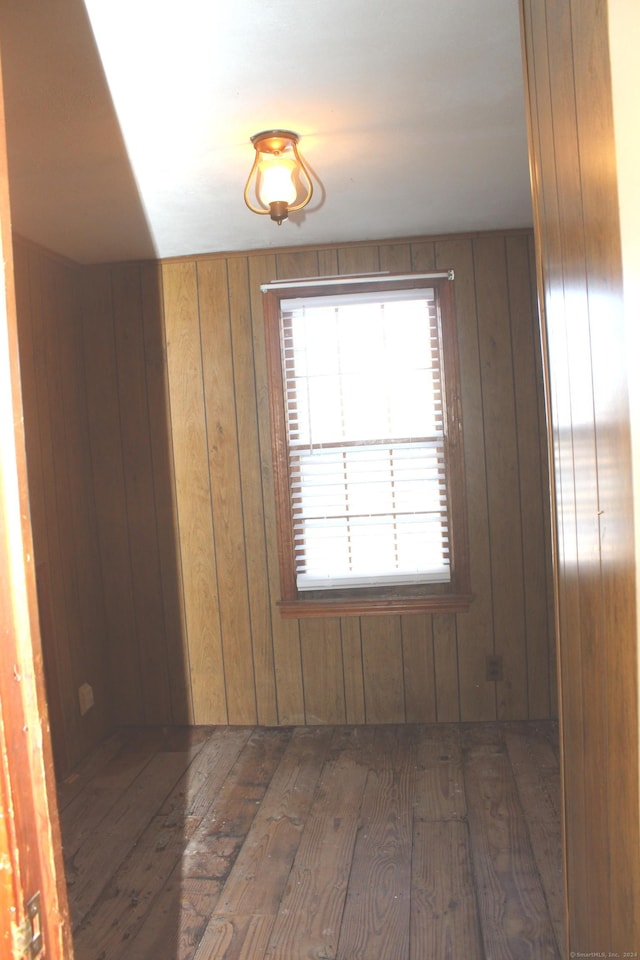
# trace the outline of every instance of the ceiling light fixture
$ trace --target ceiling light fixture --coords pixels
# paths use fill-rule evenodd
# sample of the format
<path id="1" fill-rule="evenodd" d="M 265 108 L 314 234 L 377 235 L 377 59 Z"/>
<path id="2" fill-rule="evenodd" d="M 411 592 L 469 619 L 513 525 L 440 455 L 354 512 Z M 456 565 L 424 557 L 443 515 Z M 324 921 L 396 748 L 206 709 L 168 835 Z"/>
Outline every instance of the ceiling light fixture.
<path id="1" fill-rule="evenodd" d="M 300 135 L 286 130 L 271 130 L 258 133 L 251 137 L 256 153 L 255 159 L 244 190 L 244 199 L 249 209 L 258 214 L 269 214 L 272 220 L 281 225 L 291 212 L 301 209 L 310 202 L 313 192 L 313 185 L 308 171 L 297 149 Z"/>

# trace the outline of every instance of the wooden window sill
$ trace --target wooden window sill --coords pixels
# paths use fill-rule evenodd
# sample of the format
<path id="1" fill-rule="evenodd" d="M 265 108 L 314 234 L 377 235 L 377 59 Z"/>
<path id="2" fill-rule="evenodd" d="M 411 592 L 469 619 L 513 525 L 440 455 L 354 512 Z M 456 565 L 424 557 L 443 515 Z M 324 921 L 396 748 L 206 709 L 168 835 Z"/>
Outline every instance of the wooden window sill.
<path id="1" fill-rule="evenodd" d="M 473 599 L 473 594 L 445 594 L 419 597 L 397 597 L 361 598 L 346 599 L 342 598 L 280 600 L 278 606 L 282 617 L 290 619 L 388 615 L 399 615 L 432 613 L 437 614 L 467 611 Z"/>

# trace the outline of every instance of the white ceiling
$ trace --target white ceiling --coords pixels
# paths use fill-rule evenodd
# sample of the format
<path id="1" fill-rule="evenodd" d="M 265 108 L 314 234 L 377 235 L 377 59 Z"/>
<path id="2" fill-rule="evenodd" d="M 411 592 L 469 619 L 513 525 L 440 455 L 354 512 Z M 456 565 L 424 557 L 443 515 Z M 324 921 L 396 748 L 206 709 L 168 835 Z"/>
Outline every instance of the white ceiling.
<path id="1" fill-rule="evenodd" d="M 2 0 L 0 22 L 14 227 L 20 234 L 82 263 L 457 232 L 531 225 L 531 210 L 517 0 L 143 0 Z M 316 176 L 313 202 L 280 227 L 246 210 L 243 187 L 253 159 L 250 135 L 274 127 L 293 129 L 301 135 L 300 149 Z"/>

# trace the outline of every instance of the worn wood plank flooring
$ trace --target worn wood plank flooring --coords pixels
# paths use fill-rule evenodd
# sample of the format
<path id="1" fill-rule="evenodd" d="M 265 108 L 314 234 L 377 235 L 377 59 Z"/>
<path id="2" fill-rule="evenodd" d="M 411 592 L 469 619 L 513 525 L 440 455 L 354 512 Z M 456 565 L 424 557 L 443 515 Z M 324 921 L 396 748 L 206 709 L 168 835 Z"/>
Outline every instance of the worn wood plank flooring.
<path id="1" fill-rule="evenodd" d="M 76 960 L 461 960 L 559 960 L 562 954 L 563 920 L 557 728 L 554 722 L 273 728 L 223 727 L 121 730 L 58 787 Z"/>

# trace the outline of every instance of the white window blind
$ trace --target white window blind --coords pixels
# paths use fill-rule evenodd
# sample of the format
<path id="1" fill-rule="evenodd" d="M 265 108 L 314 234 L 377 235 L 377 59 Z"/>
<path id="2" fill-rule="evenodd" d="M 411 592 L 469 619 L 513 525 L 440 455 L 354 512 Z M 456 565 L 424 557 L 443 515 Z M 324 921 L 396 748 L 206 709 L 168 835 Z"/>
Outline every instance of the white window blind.
<path id="1" fill-rule="evenodd" d="M 281 329 L 289 460 L 289 474 L 297 588 L 301 591 L 450 580 L 444 402 L 439 319 L 434 289 L 424 288 L 281 300 Z"/>

